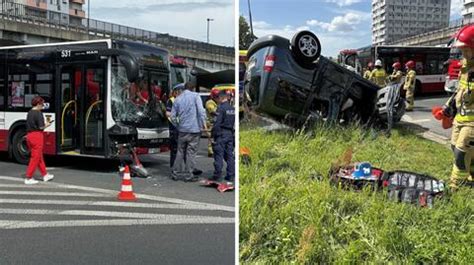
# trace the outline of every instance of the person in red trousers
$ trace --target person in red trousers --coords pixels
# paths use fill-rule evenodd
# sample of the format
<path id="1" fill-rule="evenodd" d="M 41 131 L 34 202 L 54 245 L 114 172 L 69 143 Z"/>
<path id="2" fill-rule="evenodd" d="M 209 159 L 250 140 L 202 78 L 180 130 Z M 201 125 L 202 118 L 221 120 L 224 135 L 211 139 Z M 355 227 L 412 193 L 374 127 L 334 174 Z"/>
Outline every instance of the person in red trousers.
<path id="1" fill-rule="evenodd" d="M 47 173 L 47 172 L 43 156 L 43 151 L 44 141 L 43 130 L 51 125 L 48 121 L 45 123 L 43 115 L 41 111 L 44 107 L 44 99 L 38 96 L 32 99 L 32 109 L 28 112 L 26 126 L 27 124 L 27 134 L 26 138 L 28 147 L 31 153 L 31 157 L 29 163 L 26 173 L 26 178 L 24 183 L 28 185 L 32 184 L 36 184 L 39 182 L 33 178 L 33 174 L 34 174 L 37 168 L 39 169 L 44 181 L 49 181 L 55 177 L 51 174 Z"/>

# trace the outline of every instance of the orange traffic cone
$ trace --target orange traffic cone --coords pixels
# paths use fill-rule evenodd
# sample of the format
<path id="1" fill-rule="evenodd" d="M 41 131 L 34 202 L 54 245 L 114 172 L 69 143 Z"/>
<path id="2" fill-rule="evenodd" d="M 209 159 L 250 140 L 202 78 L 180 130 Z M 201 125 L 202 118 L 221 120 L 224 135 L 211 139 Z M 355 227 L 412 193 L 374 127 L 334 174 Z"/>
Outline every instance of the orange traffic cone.
<path id="1" fill-rule="evenodd" d="M 136 197 L 134 193 L 133 194 L 132 184 L 129 167 L 127 164 L 123 173 L 123 178 L 121 186 L 121 190 L 118 196 L 118 200 L 129 201 L 136 200 Z"/>

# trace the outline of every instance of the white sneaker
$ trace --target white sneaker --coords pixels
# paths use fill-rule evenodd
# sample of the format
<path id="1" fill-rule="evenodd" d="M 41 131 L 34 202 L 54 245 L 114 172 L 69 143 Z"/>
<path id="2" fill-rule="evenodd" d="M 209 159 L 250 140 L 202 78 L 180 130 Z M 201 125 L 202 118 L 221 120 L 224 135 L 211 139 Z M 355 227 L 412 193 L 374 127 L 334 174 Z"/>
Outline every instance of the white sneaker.
<path id="1" fill-rule="evenodd" d="M 38 181 L 33 178 L 25 178 L 24 183 L 24 184 L 29 185 L 31 185 L 39 183 Z"/>
<path id="2" fill-rule="evenodd" d="M 43 181 L 46 182 L 53 179 L 54 177 L 54 175 L 48 173 L 48 175 L 47 173 L 44 177 L 43 175 Z"/>

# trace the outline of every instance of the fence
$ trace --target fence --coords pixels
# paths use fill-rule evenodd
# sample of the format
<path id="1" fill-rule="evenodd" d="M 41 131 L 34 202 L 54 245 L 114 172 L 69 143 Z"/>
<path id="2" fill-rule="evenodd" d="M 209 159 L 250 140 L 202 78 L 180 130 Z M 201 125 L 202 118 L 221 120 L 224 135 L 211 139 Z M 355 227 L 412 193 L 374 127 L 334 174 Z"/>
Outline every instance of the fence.
<path id="1" fill-rule="evenodd" d="M 218 56 L 234 57 L 234 48 L 211 44 L 161 33 L 121 25 L 92 19 L 82 18 L 78 16 L 72 16 L 67 13 L 61 13 L 33 6 L 20 4 L 2 0 L 0 10 L 0 19 L 39 25 L 46 27 L 78 32 L 86 34 L 91 38 L 98 37 L 121 39 L 129 39 L 146 43 L 150 43 L 172 50 L 180 50 L 191 51 L 201 53 L 211 53 Z"/>
<path id="2" fill-rule="evenodd" d="M 449 22 L 448 26 L 443 28 L 428 28 L 414 35 L 409 36 L 402 39 L 397 40 L 393 40 L 390 42 L 395 43 L 401 43 L 408 42 L 412 40 L 419 39 L 419 38 L 444 32 L 449 30 L 462 28 L 462 26 L 474 23 L 474 18 L 469 18 L 467 19 L 462 18 L 454 20 L 453 20 Z"/>

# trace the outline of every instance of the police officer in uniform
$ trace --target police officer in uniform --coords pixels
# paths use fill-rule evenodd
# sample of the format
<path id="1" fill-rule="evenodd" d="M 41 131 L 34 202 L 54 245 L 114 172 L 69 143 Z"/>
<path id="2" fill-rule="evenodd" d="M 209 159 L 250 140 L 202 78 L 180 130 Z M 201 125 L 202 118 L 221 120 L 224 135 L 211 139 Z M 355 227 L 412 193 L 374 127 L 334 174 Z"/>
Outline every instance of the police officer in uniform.
<path id="1" fill-rule="evenodd" d="M 219 91 L 219 105 L 217 111 L 217 116 L 212 131 L 214 150 L 214 173 L 212 179 L 214 181 L 219 181 L 222 175 L 223 161 L 225 161 L 227 165 L 225 181 L 226 181 L 226 185 L 233 187 L 233 183 L 235 175 L 234 152 L 234 148 L 235 144 L 234 139 L 235 109 L 229 102 L 229 97 L 226 91 Z"/>
<path id="2" fill-rule="evenodd" d="M 371 73 L 369 80 L 376 84 L 377 85 L 382 88 L 386 86 L 387 72 L 383 69 L 381 60 L 376 60 L 375 65 L 375 69 Z"/>
<path id="3" fill-rule="evenodd" d="M 401 70 L 401 66 L 400 62 L 396 62 L 391 66 L 393 67 L 393 71 L 391 75 L 389 76 L 389 80 L 392 82 L 396 83 L 400 83 L 403 76 L 403 74 Z"/>
<path id="4" fill-rule="evenodd" d="M 214 121 L 217 115 L 217 110 L 218 106 L 217 99 L 218 101 L 219 90 L 217 89 L 212 89 L 210 95 L 210 99 L 206 101 L 205 106 L 205 107 L 207 114 L 207 126 L 209 130 L 212 130 L 212 127 L 214 123 Z M 213 156 L 213 149 L 211 141 L 209 141 L 208 146 L 208 156 L 211 157 Z"/>
<path id="5" fill-rule="evenodd" d="M 454 162 L 449 185 L 453 190 L 457 189 L 459 184 L 465 180 L 472 181 L 474 173 L 474 164 L 471 162 L 474 157 L 474 94 L 472 90 L 474 89 L 474 25 L 467 25 L 458 32 L 454 46 L 460 49 L 464 58 L 462 61 L 462 65 L 459 78 L 459 86 L 455 98 L 455 102 L 457 113 L 454 119 L 452 131 L 451 143 L 454 155 Z"/>
<path id="6" fill-rule="evenodd" d="M 414 107 L 414 98 L 416 79 L 416 73 L 414 69 L 415 67 L 415 63 L 412 59 L 405 64 L 405 65 L 407 69 L 407 75 L 404 84 L 404 89 L 406 92 L 406 97 L 407 105 L 406 110 L 408 111 L 412 111 Z"/>
<path id="7" fill-rule="evenodd" d="M 172 168 L 174 164 L 176 157 L 178 145 L 178 137 L 179 133 L 177 129 L 173 124 L 171 121 L 171 113 L 173 105 L 174 102 L 176 98 L 184 89 L 184 83 L 180 83 L 182 84 L 178 84 L 172 88 L 171 95 L 168 100 L 166 104 L 166 114 L 169 121 L 169 128 L 170 150 L 170 168 Z"/>
<path id="8" fill-rule="evenodd" d="M 373 69 L 373 63 L 371 62 L 370 61 L 367 65 L 367 69 L 365 71 L 363 75 L 363 79 L 364 78 L 368 80 L 370 79 L 371 73 Z"/>

